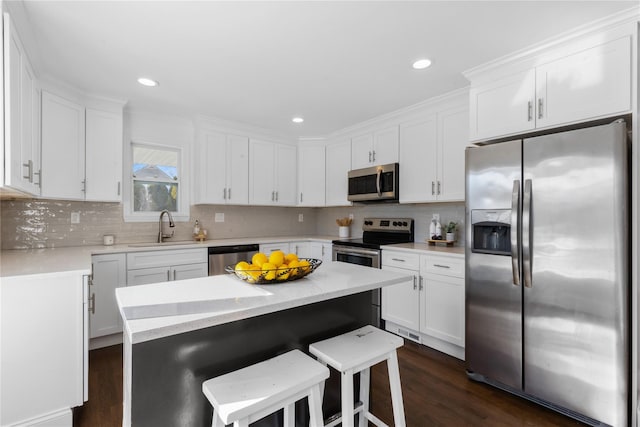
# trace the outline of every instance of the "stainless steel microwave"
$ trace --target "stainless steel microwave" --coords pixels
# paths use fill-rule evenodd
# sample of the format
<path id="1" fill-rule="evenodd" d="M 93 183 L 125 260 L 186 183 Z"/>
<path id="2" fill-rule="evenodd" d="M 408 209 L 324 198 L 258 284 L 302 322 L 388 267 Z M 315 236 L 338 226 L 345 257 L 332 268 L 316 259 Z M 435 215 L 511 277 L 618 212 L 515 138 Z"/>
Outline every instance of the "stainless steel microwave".
<path id="1" fill-rule="evenodd" d="M 356 202 L 391 202 L 399 200 L 399 163 L 389 164 L 348 171 L 348 200 Z"/>

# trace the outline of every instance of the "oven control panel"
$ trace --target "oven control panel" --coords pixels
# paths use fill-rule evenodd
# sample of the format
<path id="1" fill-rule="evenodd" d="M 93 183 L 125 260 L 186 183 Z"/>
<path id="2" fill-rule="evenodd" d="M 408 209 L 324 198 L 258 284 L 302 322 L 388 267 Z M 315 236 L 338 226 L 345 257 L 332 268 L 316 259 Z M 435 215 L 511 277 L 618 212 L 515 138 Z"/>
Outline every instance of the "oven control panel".
<path id="1" fill-rule="evenodd" d="M 363 231 L 381 231 L 404 232 L 409 232 L 413 229 L 414 221 L 412 218 L 365 218 L 363 224 Z"/>

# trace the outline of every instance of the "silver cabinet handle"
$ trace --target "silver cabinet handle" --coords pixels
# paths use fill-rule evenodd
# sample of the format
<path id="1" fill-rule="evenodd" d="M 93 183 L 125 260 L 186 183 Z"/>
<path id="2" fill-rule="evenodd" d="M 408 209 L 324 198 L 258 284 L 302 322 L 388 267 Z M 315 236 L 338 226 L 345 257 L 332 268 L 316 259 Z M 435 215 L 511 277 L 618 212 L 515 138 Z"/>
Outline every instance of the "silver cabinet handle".
<path id="1" fill-rule="evenodd" d="M 325 253 L 325 248 L 323 244 L 321 251 L 322 256 L 324 257 Z"/>
<path id="2" fill-rule="evenodd" d="M 89 309 L 91 313 L 91 314 L 95 314 L 95 293 L 92 293 L 91 297 L 89 299 Z"/>
<path id="3" fill-rule="evenodd" d="M 419 276 L 419 290 L 422 291 L 424 287 L 423 286 L 423 277 L 421 276 Z"/>
<path id="4" fill-rule="evenodd" d="M 440 195 L 441 193 L 441 183 L 438 179 L 437 184 L 437 195 Z"/>
<path id="5" fill-rule="evenodd" d="M 451 268 L 451 267 L 447 265 L 433 264 L 434 267 L 449 269 Z"/>
<path id="6" fill-rule="evenodd" d="M 533 104 L 531 100 L 527 102 L 527 121 L 532 121 L 533 119 Z"/>
<path id="7" fill-rule="evenodd" d="M 225 187 L 223 190 L 223 199 L 226 200 L 227 198 L 227 190 Z"/>
<path id="8" fill-rule="evenodd" d="M 303 200 L 303 194 L 301 191 L 300 196 L 300 201 L 302 204 Z"/>
<path id="9" fill-rule="evenodd" d="M 86 193 L 86 180 L 83 180 L 81 181 L 82 187 L 81 191 L 85 193 Z"/>
<path id="10" fill-rule="evenodd" d="M 372 159 L 374 163 L 376 161 L 375 157 L 376 153 L 374 149 L 372 152 Z"/>
<path id="11" fill-rule="evenodd" d="M 231 200 L 231 188 L 228 188 L 227 195 L 228 200 Z"/>
<path id="12" fill-rule="evenodd" d="M 33 172 L 35 173 L 33 174 L 38 176 L 38 181 L 39 182 L 33 183 L 39 187 L 41 187 L 41 180 L 42 182 L 41 175 L 41 169 L 39 169 L 38 172 Z"/>
<path id="13" fill-rule="evenodd" d="M 391 259 L 394 261 L 401 262 L 405 262 L 407 261 L 403 259 L 393 258 Z"/>
<path id="14" fill-rule="evenodd" d="M 372 154 L 370 150 L 369 153 L 369 161 L 367 162 L 371 163 L 372 161 Z"/>
<path id="15" fill-rule="evenodd" d="M 277 202 L 279 198 L 279 193 L 277 190 L 275 193 L 276 200 L 275 198 L 276 202 Z"/>
<path id="16" fill-rule="evenodd" d="M 170 275 L 170 270 L 167 270 L 167 281 L 170 281 L 171 280 Z"/>
<path id="17" fill-rule="evenodd" d="M 272 201 L 275 201 L 275 191 L 272 191 Z"/>
<path id="18" fill-rule="evenodd" d="M 414 274 L 413 279 L 413 289 L 416 290 L 417 290 L 417 278 Z"/>
<path id="19" fill-rule="evenodd" d="M 539 98 L 538 101 L 538 119 L 542 119 L 543 117 L 543 98 Z"/>
<path id="20" fill-rule="evenodd" d="M 519 256 L 518 249 L 518 222 L 520 198 L 520 180 L 514 180 L 513 184 L 512 197 L 511 227 L 512 227 L 510 236 L 512 267 L 512 273 L 513 285 L 520 286 Z"/>
<path id="21" fill-rule="evenodd" d="M 432 195 L 435 195 L 435 183 L 436 182 L 432 181 Z"/>
<path id="22" fill-rule="evenodd" d="M 26 176 L 22 175 L 24 179 L 28 179 L 30 183 L 33 183 L 33 161 L 29 159 L 27 163 L 23 163 L 23 167 L 25 167 L 29 170 L 28 171 Z"/>
<path id="23" fill-rule="evenodd" d="M 530 178 L 525 181 L 523 200 L 522 217 L 522 258 L 524 282 L 524 286 L 530 288 L 532 287 L 531 256 L 531 238 L 530 234 L 531 228 L 531 210 L 532 188 L 532 182 Z"/>
<path id="24" fill-rule="evenodd" d="M 173 269 L 173 279 L 175 282 L 176 278 L 176 271 L 177 270 Z"/>
<path id="25" fill-rule="evenodd" d="M 117 195 L 120 196 L 121 194 L 121 184 L 120 180 L 117 184 Z"/>

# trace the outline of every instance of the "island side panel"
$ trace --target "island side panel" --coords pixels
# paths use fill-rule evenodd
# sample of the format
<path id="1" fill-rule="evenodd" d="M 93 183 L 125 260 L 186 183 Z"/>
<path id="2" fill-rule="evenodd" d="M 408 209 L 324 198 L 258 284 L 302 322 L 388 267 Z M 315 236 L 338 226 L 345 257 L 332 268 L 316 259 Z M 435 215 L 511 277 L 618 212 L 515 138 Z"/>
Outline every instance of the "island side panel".
<path id="1" fill-rule="evenodd" d="M 298 349 L 307 353 L 309 344 L 346 332 L 371 323 L 371 291 L 356 294 L 221 325 L 132 345 L 131 412 L 131 425 L 137 427 L 154 426 L 210 426 L 212 409 L 202 392 L 201 385 L 205 380 L 264 360 L 293 349 Z M 323 409 L 325 416 L 339 411 L 340 377 L 333 371 L 327 384 Z M 299 403 L 297 407 L 297 425 L 306 425 L 306 404 Z M 279 425 L 280 414 L 259 421 L 254 425 L 263 427 Z"/>

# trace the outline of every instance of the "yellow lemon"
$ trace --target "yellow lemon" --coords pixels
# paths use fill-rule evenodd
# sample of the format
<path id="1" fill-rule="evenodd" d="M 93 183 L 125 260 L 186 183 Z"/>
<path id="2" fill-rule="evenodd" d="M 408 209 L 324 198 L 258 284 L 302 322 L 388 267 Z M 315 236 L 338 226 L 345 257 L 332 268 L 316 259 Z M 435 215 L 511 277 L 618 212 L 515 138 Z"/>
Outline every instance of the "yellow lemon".
<path id="1" fill-rule="evenodd" d="M 284 262 L 285 256 L 284 252 L 283 252 L 279 250 L 272 252 L 269 257 L 269 263 L 274 265 L 277 267 L 281 266 Z"/>
<path id="2" fill-rule="evenodd" d="M 266 262 L 262 264 L 262 271 L 265 275 L 263 276 L 265 280 L 274 280 L 276 276 L 277 271 L 277 267 L 269 262 Z"/>
<path id="3" fill-rule="evenodd" d="M 246 277 L 247 273 L 246 272 L 249 266 L 248 262 L 242 261 L 241 261 L 236 264 L 235 268 L 235 272 L 242 277 Z"/>
<path id="4" fill-rule="evenodd" d="M 251 283 L 255 283 L 259 278 L 262 273 L 262 270 L 260 266 L 253 264 L 252 264 L 247 267 L 246 272 L 248 275 L 247 280 Z"/>
<path id="5" fill-rule="evenodd" d="M 266 263 L 268 260 L 267 256 L 263 253 L 259 252 L 252 256 L 252 263 L 258 266 L 262 266 L 262 264 Z"/>
<path id="6" fill-rule="evenodd" d="M 300 268 L 303 272 L 307 272 L 310 268 L 310 263 L 306 260 L 302 259 L 304 260 L 300 260 L 299 263 Z"/>
<path id="7" fill-rule="evenodd" d="M 299 262 L 296 260 L 292 260 L 288 265 L 290 278 L 295 276 L 298 275 L 298 270 Z"/>
<path id="8" fill-rule="evenodd" d="M 276 278 L 279 281 L 287 280 L 289 278 L 290 274 L 290 268 L 286 266 L 281 266 L 278 270 L 278 274 Z"/>
<path id="9" fill-rule="evenodd" d="M 285 263 L 288 264 L 292 261 L 298 261 L 298 256 L 294 253 L 290 253 L 285 256 Z"/>

